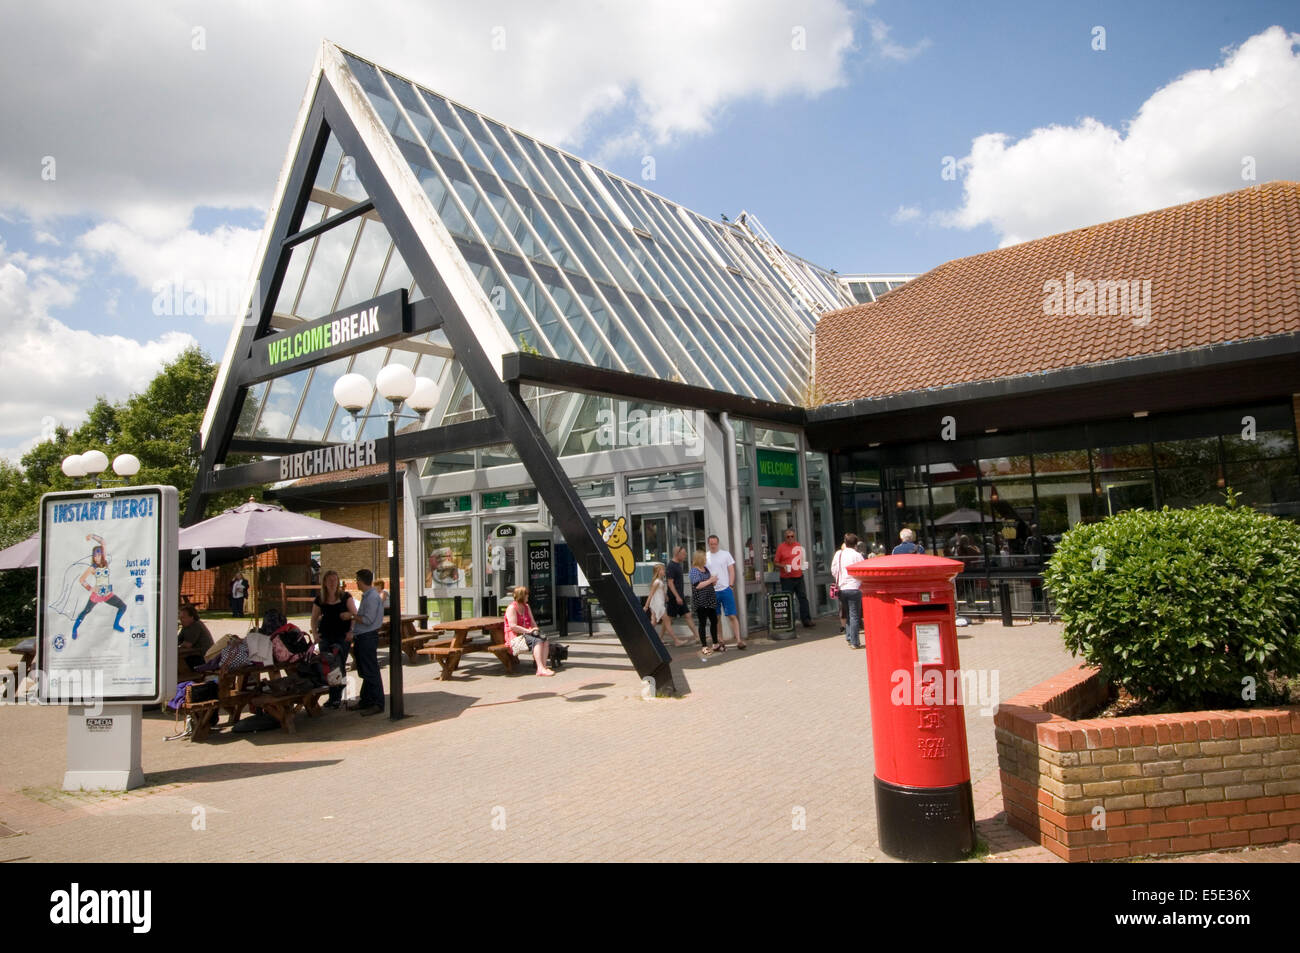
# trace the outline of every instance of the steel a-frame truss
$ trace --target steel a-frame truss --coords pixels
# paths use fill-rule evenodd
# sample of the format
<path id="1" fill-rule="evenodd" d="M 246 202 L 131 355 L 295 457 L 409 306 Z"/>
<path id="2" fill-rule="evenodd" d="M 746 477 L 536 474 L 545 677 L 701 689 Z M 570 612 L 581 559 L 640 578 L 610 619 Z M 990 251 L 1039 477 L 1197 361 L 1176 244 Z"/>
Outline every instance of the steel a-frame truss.
<path id="1" fill-rule="evenodd" d="M 375 210 L 429 303 L 417 302 L 408 326 L 412 335 L 440 327 L 492 419 L 399 435 L 393 447 L 380 440 L 379 455 L 396 454 L 398 459 L 503 442 L 511 443 L 588 580 L 640 678 L 651 678 L 658 694 L 676 692 L 670 658 L 543 433 L 521 397 L 517 380 L 504 379 L 500 354 L 491 353 L 471 323 L 486 318 L 465 313 L 466 289 L 454 290 L 425 243 L 436 215 L 395 145 L 339 59 L 332 63 L 326 46 L 310 106 L 300 118 L 300 134 L 264 244 L 252 298 L 218 379 L 203 436 L 198 480 L 186 514 L 187 525 L 201 517 L 206 500 L 218 491 L 273 479 L 273 461 L 217 470 L 231 451 L 257 452 L 257 442 L 234 439 L 244 393 L 256 374 L 254 343 L 275 333 L 270 322 L 293 248 L 339 220 Z M 299 230 L 319 165 L 331 132 L 354 163 L 355 172 L 369 199 L 306 230 Z"/>

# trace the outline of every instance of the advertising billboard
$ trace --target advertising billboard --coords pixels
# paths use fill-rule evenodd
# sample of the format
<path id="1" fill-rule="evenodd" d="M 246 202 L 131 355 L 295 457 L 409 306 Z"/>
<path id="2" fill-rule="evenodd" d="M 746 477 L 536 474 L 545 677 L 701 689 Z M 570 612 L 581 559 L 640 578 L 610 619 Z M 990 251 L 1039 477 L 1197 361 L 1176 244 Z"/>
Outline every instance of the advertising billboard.
<path id="1" fill-rule="evenodd" d="M 41 501 L 40 550 L 37 621 L 41 703 L 46 704 L 80 704 L 92 700 L 113 703 L 159 703 L 174 680 L 178 578 L 177 535 L 177 492 L 174 487 L 146 486 L 45 494 Z"/>

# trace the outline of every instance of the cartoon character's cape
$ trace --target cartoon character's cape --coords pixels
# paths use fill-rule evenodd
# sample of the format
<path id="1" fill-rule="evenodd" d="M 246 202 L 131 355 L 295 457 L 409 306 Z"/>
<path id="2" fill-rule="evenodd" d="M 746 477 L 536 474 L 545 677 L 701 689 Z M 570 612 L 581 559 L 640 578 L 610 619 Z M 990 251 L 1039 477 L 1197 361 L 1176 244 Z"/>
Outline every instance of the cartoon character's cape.
<path id="1" fill-rule="evenodd" d="M 60 586 L 56 589 L 52 586 L 50 592 L 58 592 L 48 605 L 51 610 L 71 620 L 75 619 L 85 602 L 84 590 L 77 584 L 77 580 L 87 567 L 92 565 L 92 558 L 87 556 L 68 566 L 63 572 Z"/>

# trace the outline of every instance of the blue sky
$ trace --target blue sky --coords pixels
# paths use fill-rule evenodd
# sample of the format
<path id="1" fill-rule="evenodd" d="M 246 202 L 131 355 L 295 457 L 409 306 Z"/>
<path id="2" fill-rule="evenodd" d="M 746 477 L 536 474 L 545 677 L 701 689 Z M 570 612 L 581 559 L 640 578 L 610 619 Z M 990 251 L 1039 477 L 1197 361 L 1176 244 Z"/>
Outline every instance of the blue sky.
<path id="1" fill-rule="evenodd" d="M 125 0 L 111 11 L 87 1 L 77 15 L 16 7 L 0 40 L 1 121 L 11 133 L 0 144 L 0 454 L 14 458 L 58 423 L 74 425 L 97 394 L 121 400 L 191 340 L 220 358 L 230 331 L 229 315 L 155 315 L 154 286 L 177 277 L 220 289 L 240 286 L 248 274 L 317 47 L 323 37 L 639 182 L 647 154 L 656 161 L 651 189 L 710 216 L 749 209 L 787 249 L 840 272 L 914 272 L 1005 244 L 1275 179 L 1300 179 L 1300 7 L 1283 2 L 999 3 L 992 4 L 753 0 L 542 5 L 500 0 L 473 3 L 380 0 L 364 9 L 341 3 L 154 4 Z M 41 176 L 47 156 L 55 160 L 56 175 Z"/>

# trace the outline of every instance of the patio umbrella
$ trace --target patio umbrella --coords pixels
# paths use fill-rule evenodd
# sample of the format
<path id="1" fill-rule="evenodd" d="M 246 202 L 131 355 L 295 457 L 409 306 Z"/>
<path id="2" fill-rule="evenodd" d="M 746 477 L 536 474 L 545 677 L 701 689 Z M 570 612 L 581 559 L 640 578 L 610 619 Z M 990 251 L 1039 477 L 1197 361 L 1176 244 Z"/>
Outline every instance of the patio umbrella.
<path id="1" fill-rule="evenodd" d="M 284 545 L 301 545 L 381 538 L 377 534 L 293 512 L 272 504 L 260 503 L 251 498 L 247 502 L 189 527 L 181 528 L 177 545 L 183 569 L 188 564 L 193 550 L 204 550 L 206 565 L 217 565 Z M 253 573 L 253 582 L 256 587 L 257 574 Z"/>
<path id="2" fill-rule="evenodd" d="M 34 534 L 28 539 L 0 551 L 0 570 L 27 568 L 35 568 L 38 562 L 39 552 L 39 534 Z"/>
<path id="3" fill-rule="evenodd" d="M 933 521 L 935 526 L 972 524 L 981 522 L 981 513 L 972 509 L 960 508 Z"/>
<path id="4" fill-rule="evenodd" d="M 247 502 L 194 525 L 180 529 L 178 546 L 182 550 L 263 550 L 282 545 L 298 545 L 382 538 L 378 534 L 292 512 L 271 504 L 255 502 L 251 497 Z"/>

